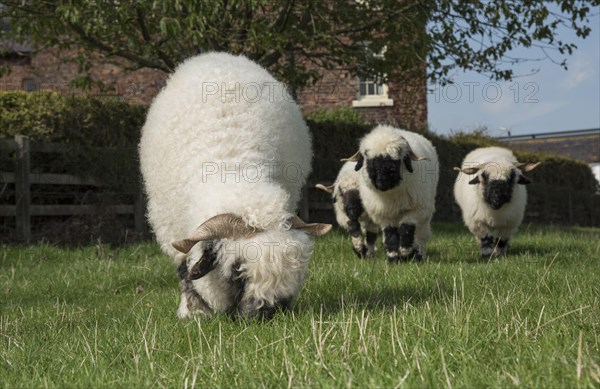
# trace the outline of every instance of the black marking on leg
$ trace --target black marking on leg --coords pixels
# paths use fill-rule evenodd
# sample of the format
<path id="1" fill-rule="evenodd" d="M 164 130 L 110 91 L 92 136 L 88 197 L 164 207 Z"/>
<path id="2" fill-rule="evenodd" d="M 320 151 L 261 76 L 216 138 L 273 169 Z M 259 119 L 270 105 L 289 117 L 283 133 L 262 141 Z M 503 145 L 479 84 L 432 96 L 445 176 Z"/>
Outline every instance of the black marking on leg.
<path id="1" fill-rule="evenodd" d="M 367 231 L 366 234 L 366 241 L 367 245 L 371 246 L 375 245 L 377 238 L 378 233 Z"/>
<path id="2" fill-rule="evenodd" d="M 497 247 L 501 249 L 507 248 L 507 247 L 509 243 L 509 239 L 506 239 L 498 238 L 497 243 Z"/>
<path id="3" fill-rule="evenodd" d="M 409 223 L 401 223 L 398 229 L 399 233 L 401 260 L 420 259 L 418 255 L 417 251 L 414 247 L 415 233 L 416 228 L 415 224 Z"/>
<path id="4" fill-rule="evenodd" d="M 347 226 L 350 235 L 353 239 L 353 250 L 356 255 L 360 258 L 364 258 L 366 255 L 367 249 L 362 242 L 362 236 L 361 227 L 358 219 L 350 219 Z M 360 249 L 355 248 L 355 240 L 360 238 Z"/>
<path id="5" fill-rule="evenodd" d="M 367 247 L 363 246 L 360 251 L 353 247 L 353 252 L 360 258 L 365 258 L 367 255 Z"/>
<path id="6" fill-rule="evenodd" d="M 360 223 L 356 220 L 352 220 L 352 219 L 348 222 L 348 226 L 347 224 L 349 234 L 353 237 L 359 237 L 361 234 L 361 230 Z"/>
<path id="7" fill-rule="evenodd" d="M 494 249 L 496 245 L 496 240 L 494 237 L 490 235 L 486 235 L 486 236 L 480 238 L 480 244 L 481 256 L 482 258 L 486 258 L 490 257 L 493 253 Z"/>
<path id="8" fill-rule="evenodd" d="M 415 231 L 416 227 L 415 224 L 402 223 L 398 230 L 399 232 L 400 246 L 404 248 L 409 248 L 413 247 L 414 243 Z"/>
<path id="9" fill-rule="evenodd" d="M 377 233 L 368 231 L 366 233 L 366 248 L 365 257 L 368 258 L 375 258 L 376 254 L 376 250 L 375 248 L 377 237 Z"/>
<path id="10" fill-rule="evenodd" d="M 485 248 L 494 248 L 495 246 L 495 240 L 493 236 L 487 235 L 481 238 L 480 239 L 480 246 L 482 249 Z"/>
<path id="11" fill-rule="evenodd" d="M 391 226 L 387 226 L 389 227 L 385 227 L 383 231 L 385 239 L 384 240 L 384 244 L 386 248 L 388 259 L 388 261 L 393 262 L 398 260 L 399 239 L 398 228 Z"/>

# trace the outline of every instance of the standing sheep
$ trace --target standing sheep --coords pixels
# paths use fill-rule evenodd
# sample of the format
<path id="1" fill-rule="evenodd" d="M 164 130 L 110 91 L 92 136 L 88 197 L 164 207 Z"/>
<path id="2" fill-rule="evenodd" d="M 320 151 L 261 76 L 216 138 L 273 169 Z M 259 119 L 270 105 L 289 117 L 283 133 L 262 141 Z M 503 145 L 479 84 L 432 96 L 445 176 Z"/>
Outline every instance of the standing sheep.
<path id="1" fill-rule="evenodd" d="M 486 257 L 496 254 L 505 254 L 511 238 L 518 229 L 522 221 L 526 205 L 527 195 L 524 185 L 528 184 L 532 181 L 522 174 L 536 168 L 541 163 L 519 163 L 516 158 L 510 150 L 498 147 L 476 148 L 465 157 L 460 169 L 457 166 L 454 170 L 465 174 L 458 174 L 454 187 L 454 196 L 462 211 L 463 219 L 466 225 L 479 241 L 481 256 Z M 468 178 L 464 175 L 473 176 Z"/>
<path id="2" fill-rule="evenodd" d="M 161 248 L 177 264 L 182 294 L 177 316 L 187 317 L 195 313 L 207 315 L 217 312 L 228 312 L 250 317 L 269 317 L 280 307 L 288 306 L 301 290 L 313 248 L 311 236 L 324 235 L 332 226 L 324 224 L 306 224 L 294 215 L 301 189 L 311 168 L 312 148 L 308 129 L 297 106 L 282 86 L 265 69 L 245 58 L 224 53 L 209 53 L 188 59 L 177 68 L 150 107 L 139 147 L 141 167 L 148 200 L 148 217 Z"/>
<path id="3" fill-rule="evenodd" d="M 374 224 L 365 211 L 359 192 L 359 186 L 360 174 L 355 170 L 356 162 L 346 162 L 342 167 L 333 185 L 327 186 L 318 183 L 315 187 L 329 193 L 332 197 L 334 210 L 339 226 L 347 230 L 351 237 L 354 252 L 361 258 L 374 258 L 376 253 L 375 243 L 377 238 L 378 226 Z"/>
<path id="4" fill-rule="evenodd" d="M 431 233 L 430 224 L 435 208 L 435 198 L 438 179 L 438 160 L 436 151 L 430 141 L 418 134 L 389 126 L 379 125 L 361 140 L 358 152 L 348 160 L 357 161 L 356 170 L 360 171 L 359 190 L 366 212 L 373 221 L 383 229 L 384 239 L 388 260 L 394 262 L 415 257 L 419 259 L 426 255 L 426 243 Z"/>

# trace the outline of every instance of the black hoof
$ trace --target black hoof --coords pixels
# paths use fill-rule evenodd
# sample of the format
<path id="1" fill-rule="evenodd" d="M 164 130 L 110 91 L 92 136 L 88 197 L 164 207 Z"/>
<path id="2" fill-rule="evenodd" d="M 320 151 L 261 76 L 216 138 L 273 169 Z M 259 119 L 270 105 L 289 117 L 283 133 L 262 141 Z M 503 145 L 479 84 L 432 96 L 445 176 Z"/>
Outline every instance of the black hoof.
<path id="1" fill-rule="evenodd" d="M 363 259 L 367 257 L 367 248 L 365 247 L 363 247 L 360 251 L 353 247 L 353 251 L 359 258 Z"/>

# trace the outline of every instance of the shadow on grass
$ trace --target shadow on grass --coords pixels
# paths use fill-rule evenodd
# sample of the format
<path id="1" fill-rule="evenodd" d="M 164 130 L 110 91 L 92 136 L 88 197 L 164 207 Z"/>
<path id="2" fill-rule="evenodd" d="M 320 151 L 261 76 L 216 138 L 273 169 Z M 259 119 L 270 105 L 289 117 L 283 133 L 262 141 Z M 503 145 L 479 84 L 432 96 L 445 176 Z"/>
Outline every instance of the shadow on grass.
<path id="1" fill-rule="evenodd" d="M 436 301 L 452 295 L 452 289 L 445 285 L 438 285 L 424 288 L 386 286 L 378 288 L 362 288 L 350 292 L 346 292 L 338 294 L 331 293 L 321 296 L 323 298 L 307 302 L 305 301 L 296 303 L 292 310 L 296 313 L 300 314 L 308 311 L 318 315 L 322 310 L 324 314 L 328 315 L 351 309 L 358 310 L 381 311 L 396 307 L 401 308 L 407 305 L 415 306 L 419 306 L 428 301 Z"/>

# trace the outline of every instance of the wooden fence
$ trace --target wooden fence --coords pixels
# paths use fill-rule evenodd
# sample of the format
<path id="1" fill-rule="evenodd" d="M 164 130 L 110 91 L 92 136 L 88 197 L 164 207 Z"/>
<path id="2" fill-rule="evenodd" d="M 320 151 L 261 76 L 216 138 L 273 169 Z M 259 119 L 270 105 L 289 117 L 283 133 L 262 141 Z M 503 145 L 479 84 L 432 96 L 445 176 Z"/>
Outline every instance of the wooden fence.
<path id="1" fill-rule="evenodd" d="M 0 217 L 15 217 L 18 237 L 27 242 L 31 240 L 31 216 L 51 216 L 103 214 L 132 214 L 134 218 L 135 229 L 142 233 L 145 229 L 144 205 L 142 191 L 139 191 L 133 204 L 69 205 L 37 205 L 31 203 L 31 184 L 82 186 L 93 186 L 99 188 L 103 185 L 93 180 L 67 174 L 31 174 L 31 153 L 64 153 L 68 150 L 65 145 L 54 143 L 43 143 L 31 142 L 28 137 L 16 135 L 13 141 L 4 141 L 2 150 L 15 151 L 15 172 L 0 172 L 0 185 L 15 184 L 15 205 L 0 205 Z"/>

